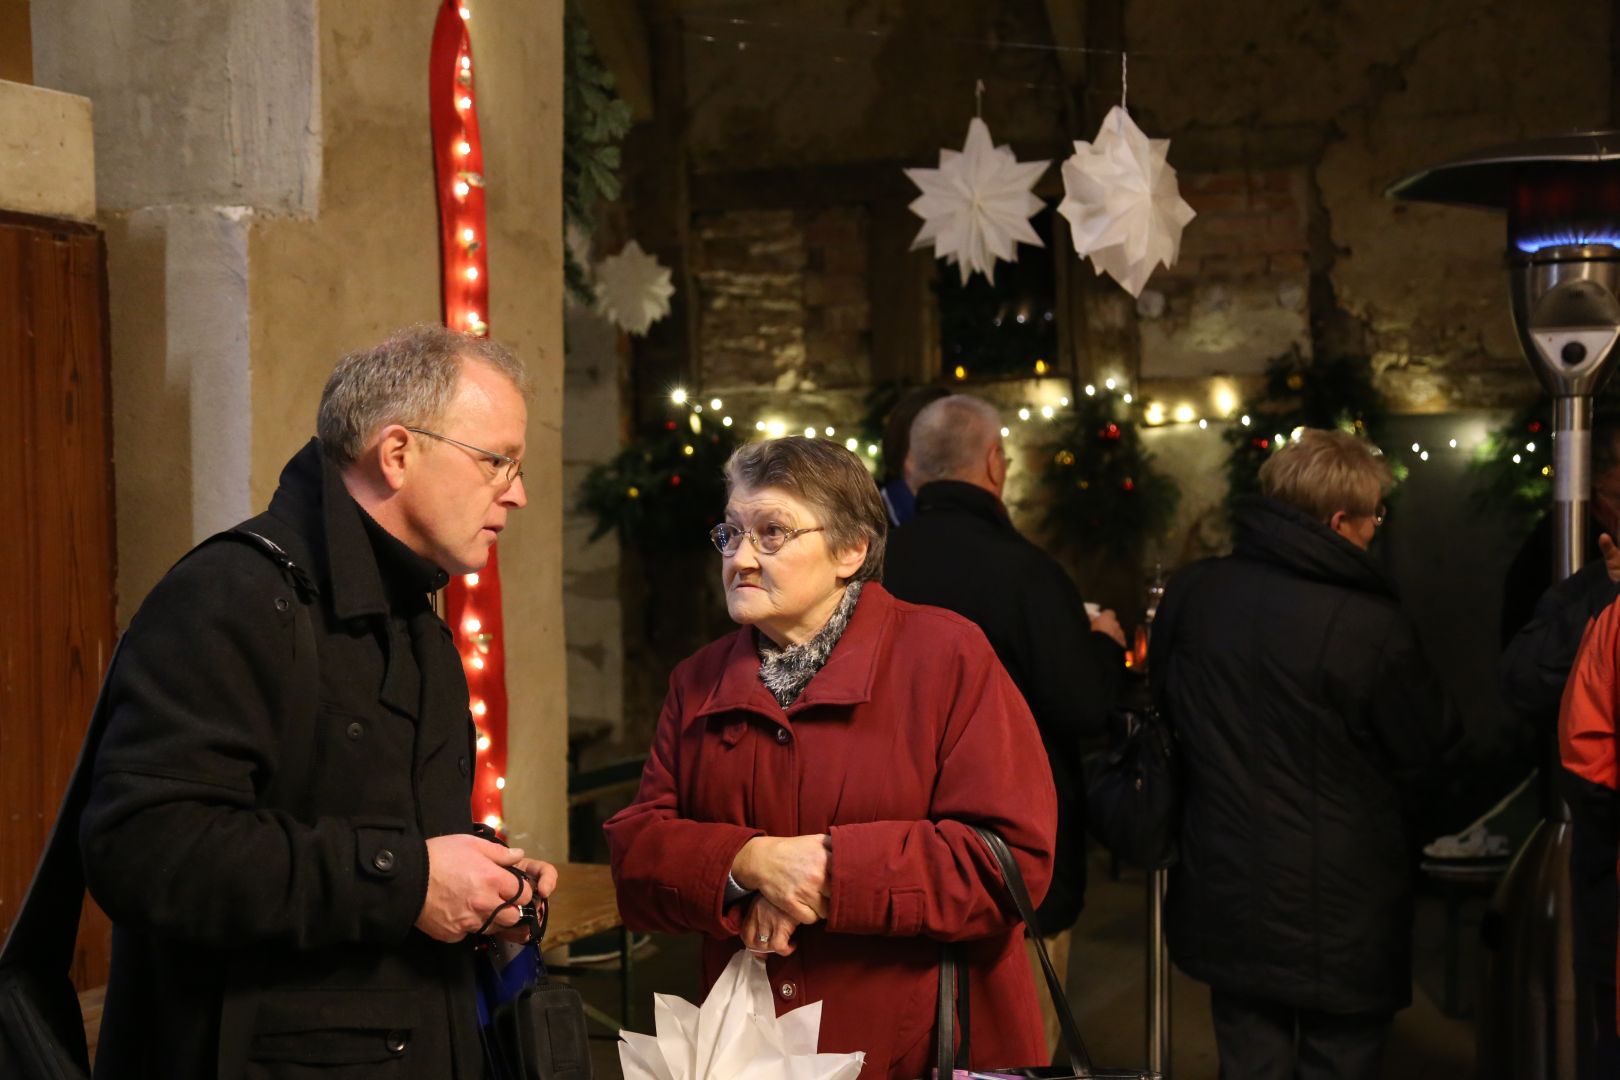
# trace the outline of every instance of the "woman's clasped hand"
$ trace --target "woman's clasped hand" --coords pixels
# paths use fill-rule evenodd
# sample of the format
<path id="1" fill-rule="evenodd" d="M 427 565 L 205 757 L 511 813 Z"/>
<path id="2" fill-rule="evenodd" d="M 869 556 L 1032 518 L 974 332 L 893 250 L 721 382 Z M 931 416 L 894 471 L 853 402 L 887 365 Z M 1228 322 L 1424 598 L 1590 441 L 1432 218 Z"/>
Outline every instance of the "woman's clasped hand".
<path id="1" fill-rule="evenodd" d="M 747 841 L 733 862 L 732 875 L 739 885 L 757 894 L 748 901 L 749 908 L 740 933 L 744 946 L 754 952 L 790 955 L 794 949 L 790 939 L 798 926 L 824 921 L 827 915 L 828 891 L 829 836 L 823 834 L 792 837 L 758 836 Z"/>

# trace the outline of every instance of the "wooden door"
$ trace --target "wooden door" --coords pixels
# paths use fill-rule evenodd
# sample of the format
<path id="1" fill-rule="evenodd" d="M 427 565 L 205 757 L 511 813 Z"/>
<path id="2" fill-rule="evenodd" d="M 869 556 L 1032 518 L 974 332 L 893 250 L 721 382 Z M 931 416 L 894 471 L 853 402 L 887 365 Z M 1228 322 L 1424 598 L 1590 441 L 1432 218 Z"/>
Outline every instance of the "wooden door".
<path id="1" fill-rule="evenodd" d="M 0 824 L 0 931 L 9 932 L 51 827 L 75 760 L 114 641 L 115 564 L 109 374 L 104 241 L 94 226 L 0 213 Z M 75 981 L 81 990 L 105 983 L 111 936 L 106 919 L 89 904 L 75 957 Z"/>

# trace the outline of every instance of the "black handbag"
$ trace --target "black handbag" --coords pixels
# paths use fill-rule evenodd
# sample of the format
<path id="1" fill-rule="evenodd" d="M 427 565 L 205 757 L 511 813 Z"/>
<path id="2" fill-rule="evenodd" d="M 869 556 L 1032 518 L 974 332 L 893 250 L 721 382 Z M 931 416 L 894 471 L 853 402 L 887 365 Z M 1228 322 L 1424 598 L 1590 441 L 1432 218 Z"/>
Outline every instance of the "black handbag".
<path id="1" fill-rule="evenodd" d="M 1094 1065 L 1081 1036 L 1061 979 L 1055 970 L 1039 932 L 1034 909 L 1019 870 L 1004 839 L 987 828 L 975 827 L 975 832 L 980 836 L 999 866 L 1008 893 L 1037 952 L 1061 1024 L 1063 1044 L 1069 1060 L 1067 1065 L 995 1068 L 966 1072 L 972 1078 L 1038 1078 L 1042 1080 L 1161 1080 L 1158 1072 L 1134 1068 L 1100 1068 Z M 952 944 L 942 946 L 936 1028 L 937 1043 L 936 1078 L 951 1078 L 958 1071 L 967 1071 L 970 1042 L 970 1005 L 967 975 Z M 955 1035 L 959 1025 L 961 1033 L 959 1043 Z"/>
<path id="2" fill-rule="evenodd" d="M 593 1071 L 582 997 L 574 987 L 550 980 L 540 953 L 549 917 L 549 904 L 520 907 L 520 924 L 528 927 L 530 935 L 517 954 L 497 970 L 494 957 L 504 949 L 500 939 L 486 938 L 481 948 L 479 983 L 480 1003 L 489 1020 L 481 1027 L 486 1073 L 495 1080 L 592 1080 Z M 489 929 L 499 912 L 516 903 L 528 881 L 516 867 L 509 867 L 518 882 L 513 897 L 491 914 L 478 935 Z M 495 842 L 504 842 L 485 826 L 475 826 L 476 833 Z"/>
<path id="3" fill-rule="evenodd" d="M 1101 768 L 1089 779 L 1087 799 L 1089 826 L 1094 836 L 1121 861 L 1148 869 L 1163 869 L 1175 863 L 1182 810 L 1183 776 L 1179 745 L 1173 728 L 1156 708 L 1118 711 L 1114 717 L 1122 727 Z"/>

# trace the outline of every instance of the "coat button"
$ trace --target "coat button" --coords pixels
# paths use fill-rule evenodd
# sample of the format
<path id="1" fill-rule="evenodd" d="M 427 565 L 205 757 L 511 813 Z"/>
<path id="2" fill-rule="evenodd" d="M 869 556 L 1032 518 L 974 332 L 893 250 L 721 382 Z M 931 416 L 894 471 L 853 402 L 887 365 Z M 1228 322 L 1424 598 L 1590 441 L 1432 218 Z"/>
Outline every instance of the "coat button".
<path id="1" fill-rule="evenodd" d="M 274 601 L 274 606 L 277 611 L 283 613 L 289 610 L 290 605 L 288 599 L 284 597 L 277 597 Z"/>
<path id="2" fill-rule="evenodd" d="M 789 982 L 784 982 L 779 989 L 780 996 L 785 1000 L 790 1000 L 795 996 L 796 989 L 793 983 Z"/>
<path id="3" fill-rule="evenodd" d="M 364 730 L 362 723 L 356 721 L 349 724 L 346 730 L 347 737 L 351 740 L 358 740 L 363 736 Z"/>
<path id="4" fill-rule="evenodd" d="M 380 849 L 375 854 L 372 861 L 375 868 L 379 871 L 385 873 L 391 872 L 395 865 L 395 854 L 389 849 Z"/>
<path id="5" fill-rule="evenodd" d="M 388 1051 L 394 1054 L 400 1054 L 404 1052 L 408 1040 L 406 1034 L 401 1032 L 390 1032 L 387 1037 L 386 1044 Z"/>
<path id="6" fill-rule="evenodd" d="M 780 744 L 785 745 L 789 742 L 791 737 L 787 729 L 783 727 L 779 727 L 776 732 L 776 741 Z"/>

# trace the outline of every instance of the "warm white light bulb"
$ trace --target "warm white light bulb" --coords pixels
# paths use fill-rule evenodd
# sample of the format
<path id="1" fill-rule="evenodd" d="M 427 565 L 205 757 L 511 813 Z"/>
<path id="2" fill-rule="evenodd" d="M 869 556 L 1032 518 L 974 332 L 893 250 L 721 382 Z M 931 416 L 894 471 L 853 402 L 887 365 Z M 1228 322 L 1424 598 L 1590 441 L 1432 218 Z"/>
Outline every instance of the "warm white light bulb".
<path id="1" fill-rule="evenodd" d="M 1116 381 L 1112 378 L 1107 378 L 1104 383 L 1105 388 L 1109 390 L 1114 390 L 1116 387 Z"/>
<path id="2" fill-rule="evenodd" d="M 816 434 L 814 427 L 806 427 L 804 430 L 805 437 L 809 438 L 813 438 Z"/>
<path id="3" fill-rule="evenodd" d="M 1029 420 L 1031 416 L 1031 411 L 1026 407 L 1018 409 L 1018 415 L 1021 420 Z"/>
<path id="4" fill-rule="evenodd" d="M 1454 438 L 1450 439 L 1448 444 L 1450 448 L 1454 449 L 1458 446 L 1457 440 Z"/>
<path id="5" fill-rule="evenodd" d="M 1424 451 L 1420 453 L 1420 460 L 1424 461 L 1428 460 L 1430 455 L 1428 451 Z"/>
<path id="6" fill-rule="evenodd" d="M 505 777 L 497 777 L 495 784 L 497 790 L 503 790 L 506 785 Z"/>
<path id="7" fill-rule="evenodd" d="M 476 572 L 467 574 L 464 578 L 465 584 L 469 587 L 475 587 L 479 584 L 480 578 Z"/>
<path id="8" fill-rule="evenodd" d="M 684 388 L 676 388 L 671 395 L 671 399 L 674 404 L 681 405 L 686 403 L 688 395 Z"/>
<path id="9" fill-rule="evenodd" d="M 457 180 L 453 186 L 453 191 L 458 198 L 465 198 L 470 192 L 470 186 L 465 180 Z"/>
<path id="10" fill-rule="evenodd" d="M 730 416 L 724 416 L 722 419 L 723 426 L 730 428 L 733 424 L 733 418 Z"/>
<path id="11" fill-rule="evenodd" d="M 487 714 L 488 708 L 486 703 L 481 700 L 477 700 L 472 703 L 471 710 L 475 716 L 483 716 Z"/>
<path id="12" fill-rule="evenodd" d="M 1002 437 L 1006 438 L 1010 436 L 1010 429 L 1006 427 L 1001 427 L 1000 432 Z"/>
<path id="13" fill-rule="evenodd" d="M 476 234 L 473 228 L 468 227 L 462 230 L 462 239 L 465 244 L 472 244 L 476 238 Z"/>
<path id="14" fill-rule="evenodd" d="M 1059 405 L 1063 407 L 1067 407 L 1070 403 L 1068 396 L 1060 396 L 1059 401 Z"/>
<path id="15" fill-rule="evenodd" d="M 877 455 L 879 448 L 876 444 L 868 444 L 866 449 L 869 456 L 875 457 Z"/>
<path id="16" fill-rule="evenodd" d="M 710 407 L 715 410 L 718 410 L 722 408 L 722 400 L 718 398 L 711 398 L 710 403 Z"/>
<path id="17" fill-rule="evenodd" d="M 471 15 L 470 9 L 464 5 L 459 8 L 459 14 L 463 21 L 469 20 Z"/>
<path id="18" fill-rule="evenodd" d="M 466 619 L 464 625 L 465 629 L 468 634 L 475 635 L 481 631 L 482 627 L 481 621 L 475 617 Z"/>
<path id="19" fill-rule="evenodd" d="M 456 144 L 456 151 L 459 156 L 466 156 L 470 154 L 471 150 L 471 146 L 469 142 L 462 140 Z"/>
<path id="20" fill-rule="evenodd" d="M 1418 453 L 1421 448 L 1419 443 L 1415 442 L 1411 445 L 1411 449 L 1413 453 Z"/>
<path id="21" fill-rule="evenodd" d="M 486 663 L 481 656 L 474 656 L 471 661 L 471 666 L 476 670 L 481 671 L 485 669 Z"/>
<path id="22" fill-rule="evenodd" d="M 1041 410 L 1041 414 L 1044 418 L 1049 420 L 1053 418 L 1054 414 L 1054 410 L 1052 406 L 1043 406 Z"/>
<path id="23" fill-rule="evenodd" d="M 1207 419 L 1201 418 L 1198 421 L 1198 425 L 1201 430 L 1207 429 L 1208 425 Z"/>
<path id="24" fill-rule="evenodd" d="M 1246 414 L 1241 417 L 1240 421 L 1243 426 L 1250 426 L 1251 422 L 1251 418 Z"/>
<path id="25" fill-rule="evenodd" d="M 487 751 L 491 745 L 491 741 L 487 735 L 480 735 L 477 740 L 477 747 L 478 751 L 483 752 Z"/>
<path id="26" fill-rule="evenodd" d="M 497 815 L 491 814 L 484 819 L 483 823 L 489 827 L 498 831 L 501 829 L 503 823 L 501 818 Z"/>
<path id="27" fill-rule="evenodd" d="M 1085 386 L 1085 392 L 1088 397 L 1095 395 L 1095 387 L 1092 383 Z"/>
<path id="28" fill-rule="evenodd" d="M 766 430 L 766 425 L 765 421 L 761 420 L 756 422 L 755 429 L 762 432 Z"/>
<path id="29" fill-rule="evenodd" d="M 468 96 L 464 95 L 457 100 L 458 107 L 462 110 L 466 110 L 472 108 L 472 99 Z"/>
<path id="30" fill-rule="evenodd" d="M 1536 446 L 1534 442 L 1528 442 L 1526 445 L 1525 450 L 1532 453 L 1535 452 Z"/>
<path id="31" fill-rule="evenodd" d="M 460 62 L 461 71 L 469 71 L 471 66 L 471 59 L 467 56 L 462 56 Z"/>
<path id="32" fill-rule="evenodd" d="M 475 267 L 470 266 L 466 269 L 465 274 L 466 278 L 470 281 L 475 281 L 479 276 L 479 270 Z"/>
<path id="33" fill-rule="evenodd" d="M 857 450 L 859 444 L 857 439 L 850 437 L 845 440 L 845 445 L 847 449 L 853 452 Z"/>
<path id="34" fill-rule="evenodd" d="M 1133 400 L 1133 395 L 1128 392 L 1123 394 L 1122 399 L 1125 404 L 1131 404 Z"/>
<path id="35" fill-rule="evenodd" d="M 1188 404 L 1181 404 L 1175 410 L 1174 417 L 1177 422 L 1184 423 L 1189 423 L 1195 418 L 1196 414 L 1192 407 Z"/>
<path id="36" fill-rule="evenodd" d="M 824 429 L 826 437 L 833 437 L 835 434 L 835 430 L 833 426 L 828 426 Z"/>

